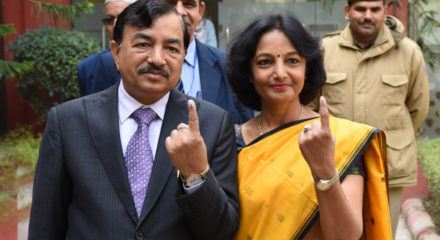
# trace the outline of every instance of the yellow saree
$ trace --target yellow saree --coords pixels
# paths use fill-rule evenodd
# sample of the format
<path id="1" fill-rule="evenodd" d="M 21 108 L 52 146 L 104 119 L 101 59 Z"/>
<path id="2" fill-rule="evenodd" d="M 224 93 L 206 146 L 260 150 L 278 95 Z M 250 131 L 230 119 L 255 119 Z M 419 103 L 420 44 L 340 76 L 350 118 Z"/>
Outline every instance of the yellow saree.
<path id="1" fill-rule="evenodd" d="M 241 240 L 290 239 L 301 239 L 319 217 L 317 200 L 313 184 L 311 180 L 311 172 L 299 149 L 298 140 L 299 133 L 303 130 L 305 124 L 310 124 L 314 119 L 286 124 L 263 135 L 241 150 L 238 156 L 238 172 L 240 207 L 241 214 L 240 228 L 235 238 Z M 331 129 L 336 138 L 335 162 L 342 182 L 350 170 L 362 155 L 364 159 L 365 177 L 364 199 L 363 204 L 364 230 L 363 239 L 392 239 L 388 200 L 385 138 L 382 132 L 369 126 L 337 118 L 330 116 Z"/>

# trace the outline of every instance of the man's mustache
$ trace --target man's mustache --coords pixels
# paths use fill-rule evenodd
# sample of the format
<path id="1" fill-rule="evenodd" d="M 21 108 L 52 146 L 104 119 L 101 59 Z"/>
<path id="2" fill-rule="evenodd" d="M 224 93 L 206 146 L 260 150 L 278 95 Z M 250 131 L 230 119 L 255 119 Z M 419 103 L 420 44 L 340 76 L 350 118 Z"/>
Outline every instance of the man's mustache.
<path id="1" fill-rule="evenodd" d="M 361 25 L 373 25 L 377 24 L 373 21 L 369 20 L 365 20 L 361 22 L 358 23 Z"/>
<path id="2" fill-rule="evenodd" d="M 138 74 L 149 73 L 153 71 L 158 72 L 166 78 L 168 78 L 170 77 L 170 73 L 166 70 L 160 67 L 156 66 L 152 64 L 146 64 L 148 65 L 144 65 L 137 68 L 136 70 Z"/>

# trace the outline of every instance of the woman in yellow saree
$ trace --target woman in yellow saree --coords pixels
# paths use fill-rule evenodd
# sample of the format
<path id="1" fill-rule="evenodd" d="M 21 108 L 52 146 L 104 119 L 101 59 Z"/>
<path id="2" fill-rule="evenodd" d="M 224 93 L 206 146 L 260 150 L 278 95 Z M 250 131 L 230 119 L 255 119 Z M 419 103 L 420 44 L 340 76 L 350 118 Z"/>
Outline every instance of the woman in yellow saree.
<path id="1" fill-rule="evenodd" d="M 385 140 L 382 132 L 369 126 L 329 116 L 326 100 L 321 96 L 319 114 L 304 106 L 314 99 L 325 81 L 325 74 L 318 40 L 309 35 L 296 18 L 286 14 L 261 16 L 237 36 L 231 48 L 226 67 L 229 82 L 238 99 L 247 106 L 261 112 L 258 116 L 242 125 L 237 138 L 243 147 L 238 156 L 238 172 L 240 207 L 240 228 L 235 239 L 382 239 L 392 239 L 388 204 L 386 166 Z"/>

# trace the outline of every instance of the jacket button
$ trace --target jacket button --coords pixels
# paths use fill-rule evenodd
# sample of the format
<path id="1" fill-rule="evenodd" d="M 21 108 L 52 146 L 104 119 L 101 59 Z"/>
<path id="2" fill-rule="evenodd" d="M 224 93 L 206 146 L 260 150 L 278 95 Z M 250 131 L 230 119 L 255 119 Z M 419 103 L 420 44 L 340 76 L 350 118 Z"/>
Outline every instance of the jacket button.
<path id="1" fill-rule="evenodd" d="M 136 232 L 135 235 L 136 239 L 139 240 L 143 240 L 144 238 L 143 234 L 139 232 Z"/>

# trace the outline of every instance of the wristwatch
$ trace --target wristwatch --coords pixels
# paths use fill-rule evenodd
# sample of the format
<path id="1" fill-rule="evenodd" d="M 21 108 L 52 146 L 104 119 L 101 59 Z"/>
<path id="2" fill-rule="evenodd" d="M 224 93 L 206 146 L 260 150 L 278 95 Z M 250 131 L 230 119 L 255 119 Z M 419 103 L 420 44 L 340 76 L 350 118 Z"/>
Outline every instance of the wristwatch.
<path id="1" fill-rule="evenodd" d="M 188 188 L 196 185 L 200 183 L 205 180 L 207 174 L 209 170 L 209 164 L 202 172 L 198 174 L 193 174 L 191 175 L 186 179 L 185 180 L 182 174 L 181 175 L 179 170 L 177 170 L 177 176 L 185 185 L 185 187 L 189 187 Z"/>
<path id="2" fill-rule="evenodd" d="M 312 181 L 317 189 L 321 191 L 327 191 L 339 178 L 338 170 L 336 169 L 335 175 L 331 178 L 328 180 L 322 180 L 322 179 L 317 182 L 316 183 L 313 177 L 312 175 Z"/>

